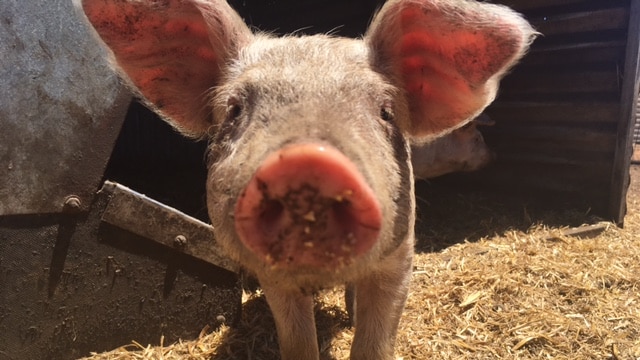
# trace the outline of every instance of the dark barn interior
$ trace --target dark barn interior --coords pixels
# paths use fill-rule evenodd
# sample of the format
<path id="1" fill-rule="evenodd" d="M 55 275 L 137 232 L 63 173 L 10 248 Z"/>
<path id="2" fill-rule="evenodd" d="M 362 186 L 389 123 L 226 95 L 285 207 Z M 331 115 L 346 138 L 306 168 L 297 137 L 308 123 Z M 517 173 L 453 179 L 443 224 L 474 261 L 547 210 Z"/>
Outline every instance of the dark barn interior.
<path id="1" fill-rule="evenodd" d="M 516 209 L 523 203 L 533 208 L 550 209 L 576 209 L 622 224 L 631 152 L 631 140 L 638 88 L 637 61 L 638 33 L 633 30 L 638 24 L 637 1 L 626 0 L 598 1 L 563 0 L 529 1 L 496 1 L 522 12 L 541 34 L 534 43 L 530 52 L 503 81 L 498 99 L 485 111 L 497 124 L 482 128 L 486 143 L 497 153 L 496 161 L 481 171 L 448 175 L 418 184 L 419 198 L 434 198 L 433 194 L 477 191 L 509 201 Z M 202 195 L 204 144 L 195 144 L 178 136 L 167 126 L 157 121 L 147 121 L 153 114 L 133 104 L 105 175 L 156 196 L 200 218 L 206 217 Z M 249 24 L 260 30 L 280 34 L 295 32 L 304 34 L 329 33 L 344 36 L 361 36 L 381 1 L 258 1 L 244 0 L 230 2 Z"/>
<path id="2" fill-rule="evenodd" d="M 597 214 L 609 220 L 622 221 L 624 197 L 628 183 L 629 149 L 629 129 L 633 122 L 633 104 L 638 92 L 638 25 L 637 2 L 631 1 L 503 1 L 508 5 L 525 14 L 542 35 L 535 42 L 530 53 L 503 83 L 501 95 L 488 111 L 498 124 L 486 133 L 487 140 L 496 150 L 500 157 L 494 167 L 478 177 L 478 181 L 489 182 L 501 188 L 543 190 L 545 199 L 571 196 L 585 204 Z"/>

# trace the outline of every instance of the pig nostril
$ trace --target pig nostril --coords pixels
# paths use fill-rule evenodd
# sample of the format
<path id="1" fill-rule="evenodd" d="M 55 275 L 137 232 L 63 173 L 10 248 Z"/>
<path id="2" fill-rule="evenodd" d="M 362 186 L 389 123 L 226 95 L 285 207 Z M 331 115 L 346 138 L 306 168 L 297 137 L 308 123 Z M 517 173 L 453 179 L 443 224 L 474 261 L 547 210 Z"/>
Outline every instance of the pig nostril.
<path id="1" fill-rule="evenodd" d="M 345 236 L 349 236 L 349 234 L 353 235 L 355 228 L 357 225 L 357 220 L 354 216 L 352 206 L 348 201 L 341 201 L 333 203 L 332 207 L 332 211 L 336 220 L 341 226 Z"/>
<path id="2" fill-rule="evenodd" d="M 332 204 L 332 209 L 338 219 L 345 219 L 345 217 L 350 216 L 350 214 L 349 210 L 350 204 L 346 201 L 337 201 Z"/>
<path id="3" fill-rule="evenodd" d="M 285 211 L 284 205 L 280 201 L 271 199 L 272 200 L 266 200 L 260 213 L 260 229 L 263 233 L 267 234 L 271 234 L 278 230 Z"/>

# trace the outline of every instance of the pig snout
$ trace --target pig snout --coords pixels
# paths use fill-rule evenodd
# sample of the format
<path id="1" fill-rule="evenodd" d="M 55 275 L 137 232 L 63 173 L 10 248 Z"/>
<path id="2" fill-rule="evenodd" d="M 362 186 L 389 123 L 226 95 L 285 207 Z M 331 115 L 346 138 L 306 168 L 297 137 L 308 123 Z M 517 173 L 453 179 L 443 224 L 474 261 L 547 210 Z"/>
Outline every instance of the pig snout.
<path id="1" fill-rule="evenodd" d="M 283 268 L 299 268 L 304 267 L 328 269 L 335 269 L 348 264 L 357 257 L 367 252 L 376 243 L 382 222 L 382 213 L 378 200 L 362 175 L 352 161 L 338 150 L 328 145 L 316 144 L 297 144 L 287 146 L 268 155 L 259 167 L 237 200 L 235 208 L 235 227 L 241 242 L 249 249 L 270 265 Z"/>

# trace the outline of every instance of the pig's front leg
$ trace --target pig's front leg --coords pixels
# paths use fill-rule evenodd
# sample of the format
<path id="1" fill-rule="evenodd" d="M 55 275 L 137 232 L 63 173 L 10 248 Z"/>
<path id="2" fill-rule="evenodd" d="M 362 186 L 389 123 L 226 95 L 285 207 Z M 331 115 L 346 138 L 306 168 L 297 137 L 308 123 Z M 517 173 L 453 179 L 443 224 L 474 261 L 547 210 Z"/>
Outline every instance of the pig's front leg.
<path id="1" fill-rule="evenodd" d="M 312 295 L 306 295 L 300 292 L 293 292 L 279 288 L 278 286 L 271 286 L 266 282 L 261 281 L 261 285 L 275 320 L 282 360 L 319 359 L 319 353 L 317 341 L 314 314 L 314 300 Z"/>
<path id="2" fill-rule="evenodd" d="M 411 241 L 406 241 L 391 257 L 385 260 L 386 265 L 365 278 L 355 282 L 355 335 L 351 350 L 351 360 L 388 360 L 393 358 L 393 349 L 399 322 L 406 300 L 411 276 L 413 247 Z"/>

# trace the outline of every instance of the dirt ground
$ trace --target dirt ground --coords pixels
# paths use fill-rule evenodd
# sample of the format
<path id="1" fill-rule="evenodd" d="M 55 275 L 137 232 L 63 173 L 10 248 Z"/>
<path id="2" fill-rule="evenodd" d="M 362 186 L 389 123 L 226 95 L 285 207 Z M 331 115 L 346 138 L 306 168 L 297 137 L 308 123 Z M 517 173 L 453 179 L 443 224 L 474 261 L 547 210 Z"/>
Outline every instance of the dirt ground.
<path id="1" fill-rule="evenodd" d="M 419 213 L 426 219 L 417 225 L 418 237 L 411 292 L 400 326 L 396 348 L 396 359 L 640 359 L 640 240 L 637 235 L 640 231 L 640 165 L 631 168 L 632 182 L 627 200 L 628 210 L 623 229 L 590 215 L 588 210 L 544 211 L 521 204 L 504 204 L 480 194 L 447 194 L 444 200 L 433 194 L 420 200 Z M 135 343 L 108 353 L 94 355 L 91 359 L 279 359 L 274 325 L 263 295 L 258 291 L 245 295 L 242 319 L 238 325 L 203 331 L 200 339 L 155 347 Z M 347 359 L 353 333 L 345 313 L 342 290 L 336 289 L 317 294 L 318 339 L 323 359 Z M 577 237 L 567 235 L 569 226 L 578 226 L 584 223 L 595 225 L 596 229 Z M 450 202 L 450 207 L 437 206 L 439 201 Z"/>

